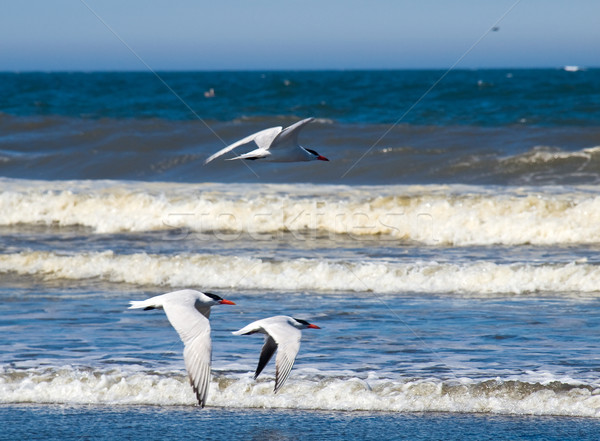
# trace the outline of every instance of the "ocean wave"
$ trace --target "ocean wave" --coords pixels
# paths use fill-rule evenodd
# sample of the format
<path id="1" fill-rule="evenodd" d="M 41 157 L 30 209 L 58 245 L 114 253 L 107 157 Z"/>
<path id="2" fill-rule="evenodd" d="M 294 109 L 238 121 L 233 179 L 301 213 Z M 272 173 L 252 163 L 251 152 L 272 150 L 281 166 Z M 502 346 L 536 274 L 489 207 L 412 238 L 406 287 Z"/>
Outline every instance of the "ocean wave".
<path id="1" fill-rule="evenodd" d="M 506 175 L 514 177 L 520 182 L 526 182 L 532 184 L 548 182 L 555 182 L 557 176 L 563 177 L 563 182 L 568 183 L 576 182 L 593 184 L 597 183 L 597 172 L 600 161 L 600 146 L 589 147 L 576 150 L 566 150 L 562 148 L 540 145 L 515 155 L 499 158 L 498 163 L 499 170 Z"/>
<path id="2" fill-rule="evenodd" d="M 535 264 L 529 263 L 504 264 L 485 261 L 472 261 L 461 263 L 426 261 L 406 263 L 379 259 L 362 262 L 320 258 L 278 259 L 207 254 L 188 254 L 166 255 L 142 253 L 118 254 L 112 251 L 69 254 L 40 251 L 28 251 L 10 254 L 0 254 L 0 274 L 13 273 L 40 277 L 46 280 L 66 279 L 71 280 L 97 279 L 108 282 L 158 286 L 177 288 L 195 286 L 206 288 L 247 290 L 332 292 L 423 293 L 449 293 L 475 295 L 543 293 L 578 296 L 583 295 L 597 295 L 600 291 L 600 266 L 592 263 L 580 262 Z"/>
<path id="3" fill-rule="evenodd" d="M 590 162 L 595 156 L 600 154 L 600 146 L 585 148 L 573 151 L 566 151 L 555 147 L 545 146 L 536 146 L 530 150 L 520 154 L 506 158 L 501 162 L 510 163 L 518 162 L 526 164 L 535 164 L 555 162 L 564 162 L 575 159 L 583 160 L 583 163 L 579 166 L 582 168 Z"/>
<path id="4" fill-rule="evenodd" d="M 322 235 L 344 235 L 358 239 L 370 237 L 437 245 L 467 246 L 474 245 L 515 245 L 526 244 L 543 245 L 600 243 L 600 194 L 591 187 L 549 187 L 541 189 L 451 186 L 353 186 L 270 184 L 192 184 L 140 183 L 124 181 L 22 181 L 4 179 L 0 194 L 0 226 L 39 225 L 88 227 L 96 234 L 154 231 L 180 231 L 201 238 L 206 234 L 223 239 L 214 232 L 229 232 L 256 235 L 262 240 L 292 232 L 315 231 Z"/>
<path id="5" fill-rule="evenodd" d="M 271 408 L 351 411 L 433 412 L 457 412 L 529 415 L 562 415 L 588 417 L 600 417 L 600 387 L 596 385 L 559 381 L 533 382 L 499 378 L 480 380 L 465 378 L 449 381 L 434 379 L 385 379 L 372 373 L 365 379 L 352 376 L 332 376 L 306 371 L 298 374 L 277 394 L 273 394 L 273 379 L 267 376 L 255 382 L 250 374 L 216 373 L 211 380 L 208 406 L 239 408 Z M 58 368 L 39 368 L 23 370 L 6 368 L 0 370 L 0 403 L 32 403 L 150 405 L 196 405 L 196 400 L 185 374 L 181 372 L 129 372 L 117 369 L 102 371 L 89 368 L 76 368 L 66 366 Z"/>

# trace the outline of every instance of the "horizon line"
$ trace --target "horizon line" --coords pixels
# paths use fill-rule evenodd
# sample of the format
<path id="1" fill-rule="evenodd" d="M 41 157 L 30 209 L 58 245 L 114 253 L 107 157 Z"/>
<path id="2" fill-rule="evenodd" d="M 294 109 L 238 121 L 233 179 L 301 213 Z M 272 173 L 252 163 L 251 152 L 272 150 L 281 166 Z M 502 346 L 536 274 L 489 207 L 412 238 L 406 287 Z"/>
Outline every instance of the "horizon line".
<path id="1" fill-rule="evenodd" d="M 448 67 L 404 67 L 393 68 L 375 67 L 373 68 L 244 68 L 202 69 L 193 68 L 169 69 L 155 69 L 156 72 L 171 73 L 195 73 L 246 72 L 250 73 L 271 72 L 358 72 L 381 71 L 437 71 L 446 70 Z M 145 69 L 125 69 L 113 68 L 81 69 L 78 68 L 74 69 L 0 69 L 0 73 L 5 74 L 9 73 L 13 74 L 28 73 L 150 73 Z M 455 68 L 454 71 L 507 70 L 567 70 L 573 67 L 578 71 L 594 70 L 600 69 L 600 65 L 596 66 L 563 65 L 559 66 L 543 66 L 529 67 L 517 66 L 495 67 L 469 67 Z"/>

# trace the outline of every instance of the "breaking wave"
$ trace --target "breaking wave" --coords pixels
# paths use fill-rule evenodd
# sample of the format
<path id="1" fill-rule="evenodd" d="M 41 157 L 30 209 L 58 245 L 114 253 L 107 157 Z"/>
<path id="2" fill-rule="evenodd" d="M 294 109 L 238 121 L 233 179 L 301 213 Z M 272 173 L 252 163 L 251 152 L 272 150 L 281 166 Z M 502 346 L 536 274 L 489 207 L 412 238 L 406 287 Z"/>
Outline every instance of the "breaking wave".
<path id="1" fill-rule="evenodd" d="M 220 231 L 264 235 L 272 235 L 289 232 L 315 231 L 322 235 L 347 235 L 353 238 L 370 237 L 384 237 L 433 245 L 469 246 L 474 245 L 548 245 L 600 243 L 600 194 L 591 187 L 512 188 L 449 186 L 350 186 L 271 184 L 253 185 L 138 183 L 122 181 L 25 181 L 4 179 L 0 196 L 0 226 L 31 225 L 62 227 L 83 226 L 97 234 L 175 230 L 200 234 Z"/>
<path id="2" fill-rule="evenodd" d="M 360 292 L 397 293 L 406 292 L 429 293 L 458 293 L 474 295 L 539 293 L 594 294 L 600 292 L 600 268 L 597 264 L 582 262 L 554 263 L 514 263 L 506 264 L 484 261 L 471 261 L 460 263 L 427 261 L 406 263 L 379 259 L 366 262 L 319 258 L 279 259 L 201 254 L 160 255 L 144 253 L 118 254 L 111 251 L 74 254 L 69 255 L 43 251 L 28 251 L 11 254 L 0 254 L 0 273 L 12 273 L 37 276 L 47 280 L 67 279 L 72 280 L 95 279 L 109 282 L 159 286 L 175 288 L 194 286 L 229 289 L 334 292 Z"/>
<path id="3" fill-rule="evenodd" d="M 499 378 L 479 380 L 466 378 L 451 380 L 405 378 L 393 380 L 379 377 L 372 373 L 365 379 L 352 376 L 326 375 L 307 370 L 300 370 L 277 395 L 273 395 L 273 379 L 267 375 L 256 383 L 249 374 L 216 373 L 213 377 L 209 393 L 209 406 L 240 408 L 274 408 L 353 411 L 361 410 L 407 412 L 458 412 L 533 415 L 561 415 L 591 417 L 600 417 L 600 386 L 573 381 L 562 381 L 558 379 L 534 382 Z M 124 405 L 195 405 L 196 401 L 186 376 L 181 372 L 129 372 L 117 369 L 103 371 L 66 366 L 22 370 L 7 368 L 0 370 L 0 403 L 120 404 Z"/>

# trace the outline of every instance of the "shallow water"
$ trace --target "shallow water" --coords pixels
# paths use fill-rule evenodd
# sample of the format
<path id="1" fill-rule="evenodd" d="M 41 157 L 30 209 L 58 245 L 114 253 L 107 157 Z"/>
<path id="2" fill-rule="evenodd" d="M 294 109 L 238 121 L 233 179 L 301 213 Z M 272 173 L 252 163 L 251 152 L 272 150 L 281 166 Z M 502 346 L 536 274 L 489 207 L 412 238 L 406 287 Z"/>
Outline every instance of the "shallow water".
<path id="1" fill-rule="evenodd" d="M 433 413 L 390 413 L 263 410 L 200 409 L 185 407 L 162 408 L 146 407 L 48 406 L 21 405 L 8 408 L 0 406 L 0 414 L 3 420 L 11 422 L 0 435 L 1 440 L 44 438 L 48 440 L 73 439 L 191 439 L 220 440 L 226 438 L 232 440 L 289 440 L 301 438 L 308 440 L 375 440 L 382 439 L 431 440 L 436 439 L 493 440 L 502 439 L 559 441 L 593 439 L 597 436 L 600 424 L 596 419 L 528 416 L 512 417 L 489 415 Z"/>

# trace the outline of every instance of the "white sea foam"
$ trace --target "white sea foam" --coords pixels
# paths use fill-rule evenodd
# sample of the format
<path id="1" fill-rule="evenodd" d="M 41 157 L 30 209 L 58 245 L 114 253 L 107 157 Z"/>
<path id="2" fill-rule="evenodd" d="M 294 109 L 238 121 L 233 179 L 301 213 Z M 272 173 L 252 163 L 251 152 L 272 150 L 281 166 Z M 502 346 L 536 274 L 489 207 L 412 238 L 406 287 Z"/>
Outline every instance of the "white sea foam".
<path id="1" fill-rule="evenodd" d="M 579 159 L 583 160 L 582 168 L 590 162 L 600 151 L 600 146 L 590 147 L 572 151 L 567 151 L 556 148 L 545 146 L 535 146 L 532 150 L 513 156 L 503 159 L 503 162 L 520 162 L 526 164 L 534 164 L 565 161 L 575 159 Z"/>
<path id="2" fill-rule="evenodd" d="M 567 189 L 555 188 L 496 188 L 449 186 L 381 186 L 279 185 L 256 184 L 251 185 L 138 183 L 118 181 L 69 181 L 57 182 L 2 179 L 0 195 L 0 225 L 9 226 L 22 224 L 89 227 L 96 233 L 133 232 L 180 229 L 201 239 L 207 237 L 226 240 L 237 235 L 214 235 L 223 231 L 256 235 L 262 240 L 283 232 L 315 231 L 327 235 L 345 234 L 353 238 L 374 237 L 421 242 L 432 245 L 491 245 L 600 243 L 600 195 L 595 189 L 580 187 Z"/>
<path id="3" fill-rule="evenodd" d="M 434 379 L 384 379 L 372 374 L 366 379 L 350 376 L 326 376 L 313 372 L 297 373 L 278 394 L 273 395 L 273 379 L 267 375 L 259 381 L 254 381 L 250 374 L 223 374 L 217 372 L 210 385 L 208 406 L 247 408 L 276 408 L 355 411 L 353 410 L 416 412 L 431 411 L 539 415 L 559 415 L 600 417 L 600 388 L 596 385 L 572 384 L 555 381 L 532 383 L 526 381 L 497 379 L 479 380 L 464 378 L 450 382 Z M 59 368 L 21 370 L 7 369 L 0 370 L 0 403 L 122 404 L 133 405 L 194 405 L 196 400 L 184 372 L 129 372 L 118 370 L 102 371 L 66 367 Z"/>
<path id="4" fill-rule="evenodd" d="M 536 293 L 560 293 L 564 295 L 597 294 L 600 290 L 600 267 L 594 264 L 574 262 L 569 263 L 541 264 L 520 263 L 506 264 L 483 261 L 471 261 L 459 264 L 453 263 L 423 262 L 405 263 L 382 260 L 363 262 L 316 258 L 285 259 L 279 260 L 250 257 L 196 254 L 160 255 L 147 253 L 119 254 L 109 251 L 65 255 L 52 252 L 29 251 L 12 254 L 0 254 L 0 272 L 39 276 L 49 280 L 62 279 L 77 280 L 93 278 L 111 282 L 174 287 L 200 286 L 204 288 L 328 292 L 371 291 L 382 293 L 418 292 L 429 293 L 459 293 L 475 295 Z"/>

